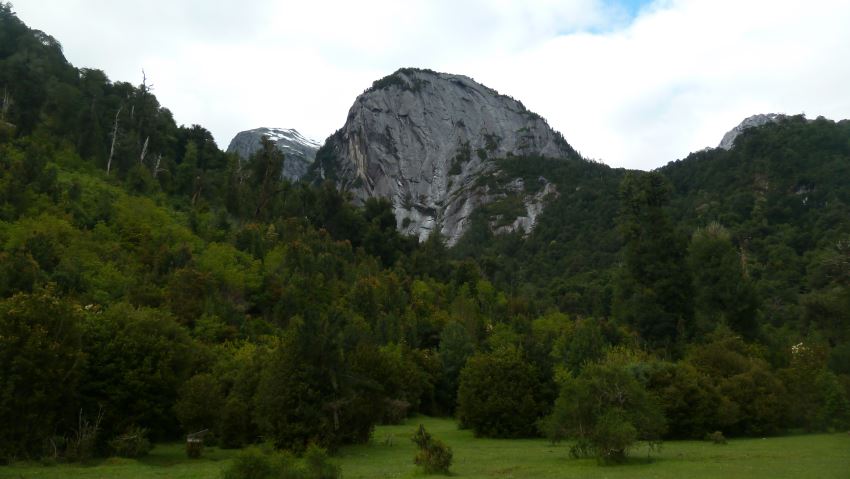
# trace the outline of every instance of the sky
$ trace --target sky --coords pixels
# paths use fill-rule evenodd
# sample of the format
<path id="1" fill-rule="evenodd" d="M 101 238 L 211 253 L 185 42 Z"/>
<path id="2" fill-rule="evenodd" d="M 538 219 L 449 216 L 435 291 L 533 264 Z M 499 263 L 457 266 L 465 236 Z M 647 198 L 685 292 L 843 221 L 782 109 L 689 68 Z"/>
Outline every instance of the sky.
<path id="1" fill-rule="evenodd" d="M 55 37 L 74 66 L 102 69 L 113 81 L 141 82 L 143 69 L 161 104 L 171 110 L 179 124 L 199 124 L 210 130 L 223 150 L 237 132 L 262 126 L 292 128 L 320 142 L 343 125 L 354 99 L 376 80 L 402 67 L 417 67 L 464 75 L 519 100 L 543 117 L 585 156 L 618 167 L 653 169 L 719 142 L 723 134 L 749 116 L 758 113 L 806 114 L 810 119 L 821 115 L 835 120 L 850 118 L 850 0 L 329 0 L 247 0 L 224 2 L 209 0 L 11 0 L 22 21 Z"/>

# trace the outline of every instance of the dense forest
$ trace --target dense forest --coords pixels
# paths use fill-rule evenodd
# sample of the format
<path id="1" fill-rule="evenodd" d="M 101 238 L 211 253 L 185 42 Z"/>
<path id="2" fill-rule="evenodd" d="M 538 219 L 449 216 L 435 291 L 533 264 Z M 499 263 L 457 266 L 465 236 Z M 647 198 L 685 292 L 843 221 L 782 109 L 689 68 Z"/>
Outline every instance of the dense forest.
<path id="1" fill-rule="evenodd" d="M 375 424 L 397 422 L 413 414 L 452 415 L 478 435 L 493 437 L 543 436 L 575 440 L 574 453 L 620 458 L 634 441 L 700 437 L 718 430 L 727 435 L 762 435 L 850 428 L 850 160 L 850 122 L 796 117 L 745 132 L 732 150 L 703 151 L 649 173 L 618 170 L 591 161 L 517 157 L 500 160 L 493 184 L 523 176 L 531 189 L 542 172 L 559 188 L 531 234 L 493 234 L 488 226 L 492 214 L 510 214 L 510 197 L 480 209 L 468 233 L 451 249 L 437 234 L 422 242 L 399 234 L 390 202 L 374 198 L 358 208 L 330 183 L 290 183 L 280 174 L 286 158 L 269 142 L 248 161 L 223 153 L 203 126 L 178 126 L 140 72 L 139 85 L 110 81 L 102 71 L 70 66 L 57 39 L 26 26 L 7 4 L 0 3 L 0 410 L 0 462 L 46 456 L 70 461 L 127 452 L 130 439 L 167 440 L 209 428 L 207 441 L 234 448 L 264 441 L 300 453 L 313 443 L 328 448 L 368 440 Z"/>

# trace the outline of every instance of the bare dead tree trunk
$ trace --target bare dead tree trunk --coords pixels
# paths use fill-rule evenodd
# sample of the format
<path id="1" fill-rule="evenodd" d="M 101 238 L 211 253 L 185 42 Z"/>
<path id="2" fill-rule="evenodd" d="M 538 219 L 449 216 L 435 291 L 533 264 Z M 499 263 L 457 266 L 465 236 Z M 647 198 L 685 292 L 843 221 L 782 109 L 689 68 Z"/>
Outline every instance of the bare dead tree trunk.
<path id="1" fill-rule="evenodd" d="M 140 164 L 143 164 L 147 151 L 149 143 L 149 136 L 147 136 L 144 143 L 142 149 L 140 156 Z"/>
<path id="2" fill-rule="evenodd" d="M 112 136 L 110 152 L 107 165 L 107 175 L 111 174 L 110 173 L 112 160 L 113 159 L 115 146 L 118 130 L 118 124 L 119 116 L 123 108 L 123 105 L 121 105 L 116 113 L 114 121 Z"/>
<path id="3" fill-rule="evenodd" d="M 141 85 L 139 86 L 140 94 L 139 98 L 140 116 L 136 125 L 137 130 L 141 133 L 143 132 L 146 111 L 145 106 L 150 88 L 147 84 L 146 74 L 143 68 L 142 70 L 142 75 L 143 77 Z M 134 101 L 131 114 L 131 121 L 135 121 L 134 115 L 135 111 L 135 103 Z"/>
<path id="4" fill-rule="evenodd" d="M 740 245 L 740 253 L 739 253 L 743 277 L 749 280 L 748 254 L 747 252 L 748 240 L 750 238 L 745 238 Z"/>
<path id="5" fill-rule="evenodd" d="M 74 435 L 70 439 L 68 448 L 72 451 L 73 458 L 81 462 L 90 458 L 94 451 L 96 438 L 100 430 L 100 425 L 104 416 L 103 408 L 101 407 L 93 422 L 89 421 L 83 414 L 81 407 L 78 417 L 78 427 Z"/>
<path id="6" fill-rule="evenodd" d="M 192 197 L 192 201 L 191 202 L 192 206 L 194 206 L 198 197 L 199 197 L 202 192 L 203 187 L 203 183 L 202 179 L 199 175 L 197 178 L 196 176 L 196 183 L 197 187 Z"/>
<path id="7" fill-rule="evenodd" d="M 161 154 L 158 154 L 157 157 L 153 170 L 153 177 L 156 178 L 159 172 L 163 171 L 165 170 L 160 168 L 160 167 L 162 156 Z"/>

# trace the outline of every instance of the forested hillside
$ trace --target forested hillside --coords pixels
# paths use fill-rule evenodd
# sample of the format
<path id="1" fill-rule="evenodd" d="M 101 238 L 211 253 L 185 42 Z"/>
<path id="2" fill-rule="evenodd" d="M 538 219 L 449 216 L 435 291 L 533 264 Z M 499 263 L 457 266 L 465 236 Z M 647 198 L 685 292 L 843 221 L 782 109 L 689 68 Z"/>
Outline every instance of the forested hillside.
<path id="1" fill-rule="evenodd" d="M 372 198 L 360 209 L 331 184 L 291 183 L 281 175 L 286 158 L 268 141 L 247 162 L 222 152 L 202 126 L 177 126 L 140 72 L 140 85 L 110 81 L 103 72 L 70 66 L 57 40 L 20 22 L 8 3 L 0 5 L 0 368 L 0 461 L 44 456 L 71 461 L 98 455 L 144 453 L 126 444 L 141 438 L 163 440 L 210 428 L 209 442 L 236 448 L 263 440 L 300 453 L 312 442 L 329 448 L 368 440 L 375 423 L 395 423 L 412 414 L 453 415 L 478 435 L 500 437 L 540 435 L 580 439 L 576 452 L 620 457 L 634 440 L 703 436 L 717 430 L 732 435 L 763 435 L 795 430 L 831 430 L 850 426 L 850 252 L 846 174 L 850 160 L 850 124 L 797 119 L 747 132 L 733 150 L 699 153 L 652 173 L 628 172 L 589 162 L 516 157 L 499 161 L 501 175 L 525 176 L 530 190 L 540 175 L 557 184 L 559 195 L 550 202 L 532 234 L 493 235 L 487 222 L 515 211 L 509 196 L 479 211 L 476 225 L 450 250 L 437 234 L 422 242 L 399 234 L 390 203 Z M 479 180 L 498 186 L 503 178 L 497 173 Z M 600 442 L 608 433 L 626 442 Z M 588 397 L 604 397 L 588 408 Z"/>

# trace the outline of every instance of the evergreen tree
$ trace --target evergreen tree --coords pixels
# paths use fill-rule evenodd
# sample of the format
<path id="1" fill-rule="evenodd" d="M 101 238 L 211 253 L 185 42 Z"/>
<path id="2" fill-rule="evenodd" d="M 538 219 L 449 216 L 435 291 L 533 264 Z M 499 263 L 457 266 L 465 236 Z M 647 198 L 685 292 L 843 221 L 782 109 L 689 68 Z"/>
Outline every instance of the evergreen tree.
<path id="1" fill-rule="evenodd" d="M 0 302 L 0 424 L 0 464 L 13 457 L 25 457 L 40 449 L 57 431 L 72 426 L 75 412 L 71 401 L 76 394 L 85 358 L 81 346 L 80 322 L 82 314 L 77 306 L 64 299 L 55 297 L 49 290 L 32 294 L 19 294 Z"/>
<path id="2" fill-rule="evenodd" d="M 540 422 L 540 427 L 553 443 L 566 438 L 575 439 L 576 443 L 571 448 L 571 455 L 578 457 L 592 455 L 605 462 L 621 462 L 626 458 L 628 451 L 636 441 L 643 440 L 652 444 L 659 440 L 666 429 L 666 421 L 657 400 L 633 374 L 639 365 L 627 350 L 613 350 L 604 360 L 590 364 L 577 376 L 566 373 L 559 375 L 561 390 L 551 414 Z"/>
<path id="3" fill-rule="evenodd" d="M 665 210 L 670 194 L 670 184 L 657 172 L 645 173 L 629 173 L 621 184 L 622 210 L 618 225 L 625 244 L 623 255 L 624 263 L 621 270 L 614 299 L 614 317 L 633 326 L 645 341 L 657 346 L 672 345 L 688 327 L 693 315 L 691 280 L 685 260 L 685 247 L 681 237 L 675 231 Z"/>
<path id="4" fill-rule="evenodd" d="M 694 281 L 695 331 L 701 335 L 711 331 L 719 322 L 724 322 L 732 329 L 748 339 L 753 339 L 757 331 L 757 303 L 754 290 L 749 280 L 745 275 L 740 256 L 732 244 L 728 231 L 717 223 L 712 223 L 708 227 L 697 230 L 692 237 L 689 253 L 689 261 Z"/>
<path id="5" fill-rule="evenodd" d="M 542 393 L 538 370 L 527 360 L 521 348 L 506 346 L 489 353 L 482 353 L 472 356 L 467 362 L 460 374 L 457 404 L 457 415 L 462 426 L 471 428 L 476 436 L 493 437 L 528 437 L 536 435 L 535 424 L 544 413 L 546 407 L 540 397 Z"/>
<path id="6" fill-rule="evenodd" d="M 261 148 L 249 159 L 249 167 L 251 171 L 251 183 L 257 192 L 254 213 L 254 219 L 268 218 L 270 207 L 277 194 L 281 191 L 280 186 L 285 160 L 284 155 L 267 136 L 263 136 Z"/>

